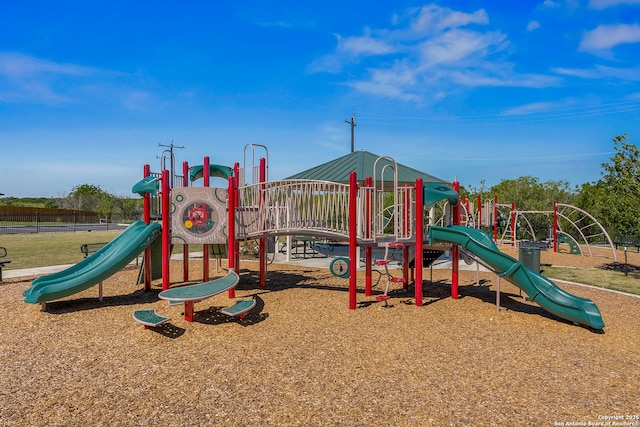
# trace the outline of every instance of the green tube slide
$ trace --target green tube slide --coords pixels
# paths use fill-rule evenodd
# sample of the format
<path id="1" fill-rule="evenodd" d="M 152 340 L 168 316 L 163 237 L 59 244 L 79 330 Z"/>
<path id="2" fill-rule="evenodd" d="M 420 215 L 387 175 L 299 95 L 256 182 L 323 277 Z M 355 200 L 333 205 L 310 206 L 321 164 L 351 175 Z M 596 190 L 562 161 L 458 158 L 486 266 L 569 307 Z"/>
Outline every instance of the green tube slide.
<path id="1" fill-rule="evenodd" d="M 458 245 L 473 253 L 494 269 L 499 276 L 504 277 L 525 292 L 531 301 L 535 302 L 547 311 L 561 318 L 597 329 L 604 329 L 604 323 L 600 312 L 596 304 L 591 300 L 573 295 L 561 289 L 551 280 L 527 268 L 519 261 L 503 253 L 498 249 L 489 235 L 483 231 L 462 226 L 441 227 L 437 226 L 430 226 L 428 232 L 430 243 L 444 242 Z"/>
<path id="2" fill-rule="evenodd" d="M 99 283 L 119 271 L 136 257 L 160 235 L 161 224 L 153 223 L 149 225 L 142 221 L 136 221 L 107 244 L 95 253 L 76 264 L 62 271 L 37 278 L 32 283 L 30 287 L 24 292 L 25 302 L 35 304 L 63 298 L 85 290 Z"/>

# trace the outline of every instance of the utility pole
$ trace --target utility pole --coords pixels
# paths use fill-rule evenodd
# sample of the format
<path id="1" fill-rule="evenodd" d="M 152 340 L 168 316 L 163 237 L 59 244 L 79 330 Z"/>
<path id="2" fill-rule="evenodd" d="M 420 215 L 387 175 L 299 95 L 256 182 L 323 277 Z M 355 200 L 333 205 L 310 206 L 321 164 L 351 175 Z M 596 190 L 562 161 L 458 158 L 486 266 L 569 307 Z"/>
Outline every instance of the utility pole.
<path id="1" fill-rule="evenodd" d="M 160 143 L 157 145 L 160 147 L 169 147 L 169 150 L 166 150 L 163 151 L 160 157 L 161 161 L 161 170 L 166 169 L 166 159 L 165 154 L 166 156 L 167 151 L 169 152 L 170 170 L 170 184 L 171 188 L 174 188 L 175 164 L 175 157 L 173 153 L 173 148 L 178 148 L 182 149 L 186 148 L 184 145 L 180 146 L 175 146 L 172 140 L 171 145 L 164 145 Z"/>
<path id="2" fill-rule="evenodd" d="M 353 154 L 354 150 L 355 128 L 356 124 L 355 117 L 355 112 L 354 112 L 350 120 L 345 118 L 345 123 L 350 124 L 351 128 L 351 151 Z"/>

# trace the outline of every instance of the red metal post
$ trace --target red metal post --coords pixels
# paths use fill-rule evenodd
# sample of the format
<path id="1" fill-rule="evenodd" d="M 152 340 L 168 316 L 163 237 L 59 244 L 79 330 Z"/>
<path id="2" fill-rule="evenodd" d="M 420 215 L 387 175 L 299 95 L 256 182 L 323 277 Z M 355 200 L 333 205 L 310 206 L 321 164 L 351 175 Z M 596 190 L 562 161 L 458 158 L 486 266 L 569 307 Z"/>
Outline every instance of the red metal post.
<path id="1" fill-rule="evenodd" d="M 145 248 L 143 260 L 144 270 L 144 291 L 151 291 L 152 272 L 151 265 L 151 247 L 149 246 Z M 145 223 L 149 225 L 151 221 L 150 214 L 150 195 L 147 191 L 143 197 L 143 218 Z M 150 165 L 145 164 L 143 168 L 143 172 L 144 178 L 150 176 Z"/>
<path id="2" fill-rule="evenodd" d="M 189 244 L 184 244 L 183 247 L 183 279 L 186 283 L 189 279 Z M 189 169 L 188 162 L 184 161 L 183 164 L 183 181 L 182 186 L 186 188 L 189 186 Z"/>
<path id="3" fill-rule="evenodd" d="M 373 186 L 372 177 L 367 177 L 365 180 L 365 186 L 367 187 L 367 191 L 365 195 L 365 220 L 364 235 L 366 239 L 371 239 L 371 218 L 372 212 L 371 195 L 370 188 Z M 370 296 L 373 294 L 372 289 L 372 246 L 365 246 L 365 295 Z"/>
<path id="4" fill-rule="evenodd" d="M 184 317 L 185 321 L 189 322 L 193 322 L 194 316 L 194 301 L 185 301 L 184 306 Z"/>
<path id="5" fill-rule="evenodd" d="M 422 306 L 423 288 L 422 290 L 423 278 L 423 258 L 424 220 L 424 206 L 423 183 L 422 179 L 418 178 L 415 185 L 416 197 L 416 231 L 415 254 L 414 262 L 415 268 L 415 302 L 416 306 Z"/>
<path id="6" fill-rule="evenodd" d="M 239 182 L 240 176 L 240 166 L 237 161 L 234 165 L 234 224 L 235 222 L 235 210 L 238 206 L 239 194 L 239 186 L 244 184 Z M 233 255 L 235 258 L 235 266 L 238 272 L 240 270 L 240 252 L 239 248 L 240 242 L 236 240 L 234 235 L 235 246 L 233 247 Z M 230 247 L 229 250 L 232 250 Z"/>
<path id="7" fill-rule="evenodd" d="M 203 244 L 203 281 L 205 282 L 209 281 L 209 244 Z M 210 186 L 210 160 L 208 156 L 205 156 L 203 163 L 203 184 L 206 189 Z"/>
<path id="8" fill-rule="evenodd" d="M 161 182 L 162 186 L 161 196 L 162 208 L 162 228 L 161 232 L 162 242 L 162 290 L 167 290 L 170 286 L 170 220 L 169 216 L 170 206 L 170 192 L 169 171 L 165 169 L 162 172 Z"/>
<path id="9" fill-rule="evenodd" d="M 357 177 L 356 172 L 350 172 L 349 203 L 349 257 L 350 261 L 349 276 L 349 308 L 355 311 L 357 300 L 356 296 L 357 288 L 357 233 L 357 211 L 356 207 L 357 197 Z"/>
<path id="10" fill-rule="evenodd" d="M 266 162 L 265 158 L 260 158 L 259 169 L 259 182 L 261 183 L 260 188 L 259 200 L 260 226 L 263 231 L 266 226 L 266 222 L 262 215 L 263 209 L 262 205 L 264 202 L 263 196 L 266 186 L 265 182 L 266 180 Z M 259 238 L 259 253 L 260 275 L 260 287 L 264 289 L 266 285 L 267 265 L 267 252 L 266 237 Z"/>
<path id="11" fill-rule="evenodd" d="M 459 247 L 456 245 L 452 245 L 452 284 L 451 295 L 453 299 L 458 299 L 459 273 L 459 263 L 458 259 L 459 251 Z M 460 221 L 460 202 L 453 208 L 453 225 L 459 225 Z M 459 183 L 456 179 L 453 183 L 453 189 L 459 193 L 460 185 L 459 187 Z"/>
<path id="12" fill-rule="evenodd" d="M 236 270 L 235 255 L 235 249 L 236 245 L 235 236 L 235 207 L 236 203 L 235 198 L 235 184 L 236 180 L 235 176 L 228 177 L 228 193 L 227 197 L 228 211 L 227 225 L 228 237 L 228 252 L 227 256 L 228 258 L 228 270 L 231 272 Z M 228 292 L 229 298 L 235 298 L 235 291 L 232 287 Z"/>
<path id="13" fill-rule="evenodd" d="M 478 195 L 477 199 L 478 219 L 478 223 L 477 228 L 480 229 L 481 229 L 482 225 L 482 202 L 481 195 Z"/>

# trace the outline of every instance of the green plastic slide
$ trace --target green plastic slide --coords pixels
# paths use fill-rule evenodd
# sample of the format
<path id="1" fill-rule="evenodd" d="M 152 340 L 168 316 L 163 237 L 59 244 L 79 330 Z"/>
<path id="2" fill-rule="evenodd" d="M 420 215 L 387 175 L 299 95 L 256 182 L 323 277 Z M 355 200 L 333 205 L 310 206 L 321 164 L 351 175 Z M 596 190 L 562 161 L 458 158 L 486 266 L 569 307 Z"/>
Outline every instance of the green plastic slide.
<path id="1" fill-rule="evenodd" d="M 483 231 L 462 226 L 440 227 L 430 225 L 428 233 L 430 243 L 445 242 L 458 245 L 473 253 L 493 268 L 499 276 L 504 277 L 524 291 L 528 296 L 530 300 L 535 302 L 547 311 L 561 318 L 597 329 L 604 329 L 604 323 L 600 312 L 596 304 L 591 300 L 573 295 L 561 289 L 551 280 L 527 268 L 519 261 L 503 253 L 498 249 L 489 235 Z"/>
<path id="2" fill-rule="evenodd" d="M 84 259 L 78 263 L 62 271 L 37 278 L 33 281 L 29 289 L 24 292 L 25 302 L 35 304 L 63 298 L 85 290 L 99 283 L 120 270 L 137 256 L 160 235 L 161 224 L 153 223 L 149 225 L 142 221 L 136 221 L 110 242 L 92 255 Z"/>

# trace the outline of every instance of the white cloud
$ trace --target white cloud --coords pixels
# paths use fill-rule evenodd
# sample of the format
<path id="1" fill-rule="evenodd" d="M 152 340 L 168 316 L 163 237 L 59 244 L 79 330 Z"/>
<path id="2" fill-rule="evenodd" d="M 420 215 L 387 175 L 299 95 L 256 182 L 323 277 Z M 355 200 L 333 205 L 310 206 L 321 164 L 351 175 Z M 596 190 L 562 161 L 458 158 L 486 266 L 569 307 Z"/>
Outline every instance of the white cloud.
<path id="1" fill-rule="evenodd" d="M 382 38 L 373 36 L 369 33 L 362 36 L 348 37 L 343 37 L 337 33 L 335 36 L 338 42 L 335 53 L 329 54 L 315 60 L 309 66 L 309 72 L 319 72 L 340 73 L 345 65 L 353 62 L 357 62 L 360 57 L 385 55 L 393 53 L 398 49 L 389 41 Z"/>
<path id="2" fill-rule="evenodd" d="M 484 57 L 492 50 L 497 50 L 501 49 L 506 38 L 505 35 L 499 32 L 493 32 L 481 33 L 473 31 L 461 29 L 456 29 L 445 32 L 433 38 L 426 41 L 420 46 L 421 54 L 422 66 L 425 67 L 443 64 L 457 64 L 465 62 L 470 58 Z"/>
<path id="3" fill-rule="evenodd" d="M 544 0 L 542 4 L 543 7 L 548 8 L 555 8 L 560 7 L 560 4 L 552 0 Z"/>
<path id="4" fill-rule="evenodd" d="M 389 69 L 376 69 L 371 71 L 371 75 L 369 79 L 352 82 L 349 85 L 362 92 L 386 98 L 394 98 L 406 101 L 416 101 L 420 98 L 412 92 L 412 88 L 416 85 L 418 78 L 418 74 L 416 70 L 401 64 L 397 64 Z"/>
<path id="5" fill-rule="evenodd" d="M 383 40 L 377 39 L 370 36 L 354 37 L 342 38 L 338 36 L 339 43 L 338 44 L 338 51 L 350 54 L 355 56 L 366 55 L 385 55 L 393 52 L 396 50 L 390 44 Z"/>
<path id="6" fill-rule="evenodd" d="M 535 103 L 531 103 L 511 108 L 501 113 L 501 115 L 506 116 L 528 115 L 532 113 L 546 112 L 555 109 L 559 105 L 551 102 L 537 102 Z"/>
<path id="7" fill-rule="evenodd" d="M 640 24 L 615 24 L 609 25 L 603 24 L 584 34 L 579 46 L 579 50 L 589 52 L 605 51 L 622 44 L 636 43 L 640 42 Z"/>
<path id="8" fill-rule="evenodd" d="M 158 102 L 151 93 L 142 89 L 147 83 L 141 83 L 143 76 L 129 75 L 124 73 L 67 63 L 55 62 L 16 52 L 0 52 L 0 103 L 40 104 L 58 107 L 71 104 L 82 105 L 111 104 L 130 110 L 141 111 L 153 101 Z"/>
<path id="9" fill-rule="evenodd" d="M 30 77 L 40 74 L 57 74 L 78 76 L 91 74 L 94 70 L 88 67 L 84 67 L 72 64 L 62 64 L 44 60 L 20 53 L 10 52 L 0 52 L 0 74 L 12 78 L 18 79 Z"/>
<path id="10" fill-rule="evenodd" d="M 470 13 L 458 11 L 432 4 L 415 8 L 394 15 L 389 28 L 365 29 L 361 36 L 339 36 L 335 51 L 312 62 L 309 67 L 309 72 L 321 72 L 340 73 L 347 66 L 352 77 L 347 84 L 357 90 L 374 96 L 421 102 L 427 95 L 431 98 L 441 97 L 458 90 L 459 86 L 503 86 L 540 87 L 557 84 L 559 77 L 530 74 L 520 75 L 497 53 L 504 52 L 510 45 L 506 34 L 494 29 L 487 29 L 489 18 L 485 10 L 480 9 Z"/>
<path id="11" fill-rule="evenodd" d="M 482 9 L 476 11 L 472 13 L 466 13 L 452 10 L 448 8 L 444 8 L 434 4 L 426 5 L 419 9 L 413 9 L 409 12 L 415 15 L 416 11 L 418 16 L 412 17 L 410 27 L 411 31 L 417 34 L 426 34 L 443 31 L 449 29 L 463 27 L 472 24 L 487 25 L 489 21 L 487 13 Z"/>
<path id="12" fill-rule="evenodd" d="M 557 86 L 561 84 L 561 79 L 555 76 L 551 76 L 536 74 L 517 74 L 510 71 L 503 72 L 497 71 L 482 70 L 478 71 L 474 70 L 454 70 L 449 73 L 450 78 L 456 83 L 464 86 L 477 87 L 483 86 L 492 87 L 517 87 L 540 88 Z"/>
<path id="13" fill-rule="evenodd" d="M 640 0 L 590 0 L 589 7 L 598 10 L 606 9 L 607 8 L 622 5 L 640 5 Z"/>
<path id="14" fill-rule="evenodd" d="M 0 102 L 32 102 L 53 104 L 66 103 L 71 101 L 67 94 L 53 89 L 54 83 L 61 79 L 85 78 L 95 73 L 94 69 L 73 64 L 57 63 L 14 52 L 0 52 Z"/>
<path id="15" fill-rule="evenodd" d="M 560 67 L 552 69 L 553 72 L 562 75 L 587 79 L 611 79 L 631 81 L 640 81 L 640 68 L 619 68 L 600 65 L 597 65 L 591 68 L 577 69 Z"/>
<path id="16" fill-rule="evenodd" d="M 538 21 L 532 20 L 527 25 L 527 31 L 530 32 L 540 28 L 540 24 Z"/>

